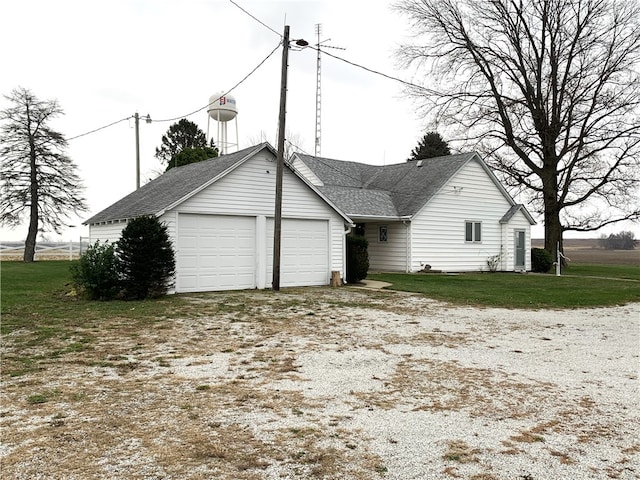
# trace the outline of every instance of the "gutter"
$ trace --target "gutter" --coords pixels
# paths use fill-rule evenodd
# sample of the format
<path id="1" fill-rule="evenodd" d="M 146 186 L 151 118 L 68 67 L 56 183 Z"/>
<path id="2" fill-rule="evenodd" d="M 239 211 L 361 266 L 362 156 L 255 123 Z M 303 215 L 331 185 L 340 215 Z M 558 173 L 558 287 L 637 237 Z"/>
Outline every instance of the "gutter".
<path id="1" fill-rule="evenodd" d="M 368 221 L 370 222 L 383 221 L 397 221 L 405 223 L 406 222 L 411 222 L 412 216 L 409 215 L 405 216 L 360 216 L 351 214 L 347 214 L 352 220 L 360 222 L 364 222 Z"/>

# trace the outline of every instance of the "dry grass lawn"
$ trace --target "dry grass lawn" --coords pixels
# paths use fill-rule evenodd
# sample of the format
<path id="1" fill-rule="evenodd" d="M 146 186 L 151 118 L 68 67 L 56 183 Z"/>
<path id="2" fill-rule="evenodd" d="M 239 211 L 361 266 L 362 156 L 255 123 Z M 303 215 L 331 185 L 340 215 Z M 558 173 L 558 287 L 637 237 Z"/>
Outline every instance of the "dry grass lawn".
<path id="1" fill-rule="evenodd" d="M 637 323 L 616 334 L 620 318 L 633 319 L 638 305 L 589 311 L 549 313 L 450 307 L 419 296 L 354 289 L 288 289 L 280 293 L 254 291 L 196 295 L 190 297 L 192 314 L 189 318 L 166 318 L 143 326 L 116 318 L 86 325 L 87 334 L 96 339 L 88 350 L 55 355 L 51 352 L 75 341 L 72 337 L 45 348 L 20 344 L 20 330 L 3 337 L 2 384 L 0 412 L 2 479 L 278 479 L 473 478 L 477 479 L 640 478 L 638 413 L 628 389 L 638 389 L 637 374 L 628 368 L 630 351 L 637 340 Z M 24 354 L 34 357 L 37 368 L 18 376 Z M 224 305 L 223 313 L 207 314 L 210 304 Z M 547 476 L 539 476 L 534 463 L 539 462 Z M 603 350 L 591 352 L 592 341 Z"/>

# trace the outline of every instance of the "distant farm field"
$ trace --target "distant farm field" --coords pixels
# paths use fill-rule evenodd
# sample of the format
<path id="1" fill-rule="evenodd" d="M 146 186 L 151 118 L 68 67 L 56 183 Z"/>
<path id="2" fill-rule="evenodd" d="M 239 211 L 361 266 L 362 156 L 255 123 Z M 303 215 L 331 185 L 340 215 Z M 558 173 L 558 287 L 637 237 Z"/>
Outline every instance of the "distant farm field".
<path id="1" fill-rule="evenodd" d="M 598 239 L 565 239 L 563 243 L 564 251 L 564 255 L 570 259 L 569 266 L 574 265 L 602 264 L 617 265 L 633 265 L 640 266 L 640 249 L 630 250 L 606 250 L 598 247 Z M 537 248 L 544 248 L 544 239 L 532 239 L 532 247 Z"/>

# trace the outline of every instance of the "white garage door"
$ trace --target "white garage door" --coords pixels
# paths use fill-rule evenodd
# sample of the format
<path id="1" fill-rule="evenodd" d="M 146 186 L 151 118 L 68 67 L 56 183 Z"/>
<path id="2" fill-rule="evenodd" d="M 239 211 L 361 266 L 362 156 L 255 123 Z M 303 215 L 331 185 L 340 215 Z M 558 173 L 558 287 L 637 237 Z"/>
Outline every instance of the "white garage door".
<path id="1" fill-rule="evenodd" d="M 177 271 L 176 288 L 178 292 L 210 291 L 255 288 L 256 284 L 255 276 L 256 264 L 255 252 L 256 240 L 256 221 L 254 217 L 180 214 L 178 220 Z"/>
<path id="2" fill-rule="evenodd" d="M 320 220 L 282 219 L 280 282 L 281 286 L 297 286 L 328 285 L 330 276 L 328 228 L 328 221 Z M 268 246 L 267 272 L 268 278 L 267 283 L 271 286 L 273 267 L 273 218 L 267 222 Z"/>

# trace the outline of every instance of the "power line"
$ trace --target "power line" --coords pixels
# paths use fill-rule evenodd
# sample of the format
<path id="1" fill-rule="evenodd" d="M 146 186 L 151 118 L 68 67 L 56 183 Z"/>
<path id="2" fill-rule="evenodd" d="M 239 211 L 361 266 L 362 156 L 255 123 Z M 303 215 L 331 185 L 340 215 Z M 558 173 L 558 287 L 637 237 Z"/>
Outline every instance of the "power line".
<path id="1" fill-rule="evenodd" d="M 132 117 L 126 117 L 121 119 L 104 126 L 98 128 L 82 134 L 72 137 L 67 139 L 67 141 L 70 141 L 102 130 L 117 124 L 130 119 Z"/>
<path id="2" fill-rule="evenodd" d="M 242 79 L 237 83 L 230 89 L 228 91 L 224 92 L 222 96 L 228 95 L 230 93 L 234 90 L 244 82 L 268 60 L 280 47 L 281 43 L 278 43 L 270 53 L 254 68 Z M 185 115 L 180 116 L 172 118 L 159 120 L 151 120 L 154 122 L 160 123 L 173 121 L 188 117 L 205 109 L 205 108 L 209 107 L 210 103 L 208 103 L 200 108 L 196 110 Z"/>
<path id="3" fill-rule="evenodd" d="M 242 11 L 254 20 L 262 25 L 277 35 L 282 39 L 283 38 L 282 34 L 281 34 L 260 20 L 238 4 L 233 0 L 229 0 L 232 4 Z"/>
<path id="4" fill-rule="evenodd" d="M 264 64 L 280 47 L 281 43 L 278 43 L 270 53 L 255 67 L 244 77 L 230 89 L 222 95 L 227 95 L 234 90 L 244 82 Z M 110 127 L 117 124 L 134 118 L 134 116 L 128 116 L 126 117 L 111 123 L 95 129 L 67 139 L 69 141 L 91 134 Z M 211 104 L 207 103 L 206 105 L 190 113 L 172 118 L 157 120 L 152 120 L 152 122 L 160 123 L 173 121 L 188 117 L 203 110 Z"/>
<path id="5" fill-rule="evenodd" d="M 393 76 L 370 68 L 345 59 L 336 55 L 330 53 L 325 50 L 318 47 L 313 46 L 309 46 L 309 48 L 315 49 L 320 51 L 326 55 L 366 71 L 406 85 L 421 90 L 425 91 L 427 93 L 435 95 L 440 95 L 440 92 L 427 88 Z"/>
<path id="6" fill-rule="evenodd" d="M 290 146 L 295 148 L 298 151 L 304 154 L 312 156 L 308 152 L 298 145 L 285 138 L 285 142 L 289 144 Z"/>

